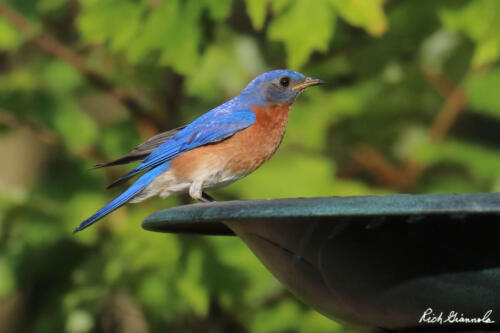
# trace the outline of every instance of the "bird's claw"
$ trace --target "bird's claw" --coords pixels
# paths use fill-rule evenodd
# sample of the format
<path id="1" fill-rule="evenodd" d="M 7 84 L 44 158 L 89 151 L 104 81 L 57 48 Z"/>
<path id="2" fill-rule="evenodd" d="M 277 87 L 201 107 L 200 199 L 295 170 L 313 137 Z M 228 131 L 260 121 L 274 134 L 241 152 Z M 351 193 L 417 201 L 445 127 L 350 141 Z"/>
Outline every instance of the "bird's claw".
<path id="1" fill-rule="evenodd" d="M 200 198 L 198 199 L 201 201 L 205 203 L 213 202 L 217 201 L 214 199 L 209 195 L 204 192 L 202 192 L 202 194 Z"/>

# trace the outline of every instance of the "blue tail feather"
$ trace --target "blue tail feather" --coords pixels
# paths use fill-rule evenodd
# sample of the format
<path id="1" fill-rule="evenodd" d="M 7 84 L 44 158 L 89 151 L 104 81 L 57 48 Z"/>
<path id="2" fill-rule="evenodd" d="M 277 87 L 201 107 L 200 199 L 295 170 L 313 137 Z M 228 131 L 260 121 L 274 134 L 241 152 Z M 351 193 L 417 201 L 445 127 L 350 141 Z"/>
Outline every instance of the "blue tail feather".
<path id="1" fill-rule="evenodd" d="M 74 231 L 75 233 L 84 229 L 97 221 L 118 208 L 133 198 L 138 194 L 149 184 L 158 176 L 167 170 L 169 166 L 169 163 L 164 163 L 157 166 L 149 171 L 143 175 L 125 191 L 106 205 L 99 210 L 93 215 L 81 223 Z"/>

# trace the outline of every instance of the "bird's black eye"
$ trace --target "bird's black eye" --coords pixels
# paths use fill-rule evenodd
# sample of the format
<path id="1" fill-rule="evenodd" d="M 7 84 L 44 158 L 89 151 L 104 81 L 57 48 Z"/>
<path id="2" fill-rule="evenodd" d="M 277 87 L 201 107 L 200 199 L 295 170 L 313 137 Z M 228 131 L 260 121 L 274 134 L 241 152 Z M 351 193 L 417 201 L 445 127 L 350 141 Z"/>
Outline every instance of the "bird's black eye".
<path id="1" fill-rule="evenodd" d="M 281 78 L 280 78 L 279 82 L 282 87 L 287 87 L 290 83 L 290 78 L 285 76 Z"/>

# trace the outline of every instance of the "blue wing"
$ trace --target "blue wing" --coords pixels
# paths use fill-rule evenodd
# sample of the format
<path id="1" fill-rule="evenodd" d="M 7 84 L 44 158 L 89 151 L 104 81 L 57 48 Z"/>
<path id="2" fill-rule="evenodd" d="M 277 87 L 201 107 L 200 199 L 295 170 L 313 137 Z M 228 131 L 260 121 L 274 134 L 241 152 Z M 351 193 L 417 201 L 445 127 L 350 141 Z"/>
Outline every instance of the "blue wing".
<path id="1" fill-rule="evenodd" d="M 234 99 L 204 114 L 159 146 L 137 166 L 127 174 L 113 182 L 109 187 L 126 180 L 146 170 L 168 161 L 182 153 L 200 146 L 223 140 L 233 135 L 237 132 L 248 127 L 254 123 L 256 118 L 254 113 L 249 106 L 238 105 Z"/>

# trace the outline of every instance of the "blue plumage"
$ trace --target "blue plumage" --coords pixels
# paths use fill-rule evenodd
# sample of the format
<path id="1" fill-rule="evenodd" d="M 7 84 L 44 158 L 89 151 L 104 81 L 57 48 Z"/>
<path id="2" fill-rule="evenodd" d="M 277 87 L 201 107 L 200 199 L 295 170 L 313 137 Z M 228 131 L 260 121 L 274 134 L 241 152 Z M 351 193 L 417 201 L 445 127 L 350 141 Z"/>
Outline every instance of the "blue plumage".
<path id="1" fill-rule="evenodd" d="M 74 233 L 82 230 L 89 226 L 95 222 L 118 208 L 124 204 L 129 201 L 146 187 L 150 183 L 158 176 L 167 170 L 169 166 L 167 162 L 154 168 L 143 175 L 133 184 L 125 191 L 102 208 L 93 215 L 81 223 L 74 231 Z"/>
<path id="2" fill-rule="evenodd" d="M 141 172 L 171 159 L 184 152 L 200 146 L 222 140 L 251 125 L 255 122 L 255 115 L 250 107 L 244 105 L 236 98 L 202 115 L 171 138 L 162 144 L 147 157 L 144 161 L 122 177 L 116 180 L 111 186 L 116 183 L 121 182 L 134 176 Z"/>

